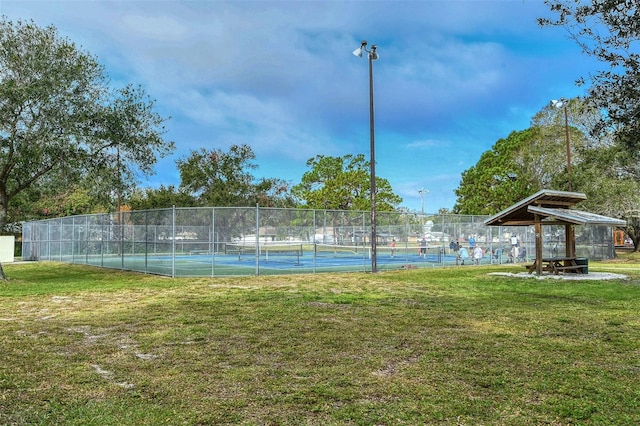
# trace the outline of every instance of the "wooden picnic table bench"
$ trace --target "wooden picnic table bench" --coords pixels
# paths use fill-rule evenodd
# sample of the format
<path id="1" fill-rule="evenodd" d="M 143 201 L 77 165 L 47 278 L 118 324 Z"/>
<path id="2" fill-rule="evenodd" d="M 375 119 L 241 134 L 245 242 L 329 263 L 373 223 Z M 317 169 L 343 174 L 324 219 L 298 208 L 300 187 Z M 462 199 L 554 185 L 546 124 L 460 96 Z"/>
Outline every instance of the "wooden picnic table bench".
<path id="1" fill-rule="evenodd" d="M 582 274 L 584 271 L 584 265 L 578 265 L 576 257 L 554 257 L 550 258 L 542 258 L 542 271 L 550 272 L 556 275 L 566 272 L 572 272 Z M 532 264 L 523 266 L 528 269 L 529 273 L 536 271 L 537 264 L 537 260 Z"/>

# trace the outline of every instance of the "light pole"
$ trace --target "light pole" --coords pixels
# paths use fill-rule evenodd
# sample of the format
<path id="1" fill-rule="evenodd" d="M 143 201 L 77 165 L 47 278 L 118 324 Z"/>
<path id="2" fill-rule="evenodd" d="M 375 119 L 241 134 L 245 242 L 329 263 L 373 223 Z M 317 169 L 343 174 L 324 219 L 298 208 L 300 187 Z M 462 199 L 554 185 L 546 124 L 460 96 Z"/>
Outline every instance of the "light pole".
<path id="1" fill-rule="evenodd" d="M 421 214 L 423 218 L 424 216 L 424 196 L 429 194 L 431 192 L 427 189 L 422 188 L 418 191 L 421 196 Z"/>
<path id="2" fill-rule="evenodd" d="M 553 100 L 551 101 L 554 107 L 559 108 L 563 108 L 564 112 L 565 125 L 566 145 L 567 164 L 568 184 L 568 188 L 570 192 L 572 191 L 571 172 L 571 158 L 570 141 L 568 121 L 568 117 L 567 106 L 568 102 L 564 97 L 559 100 Z"/>
<path id="3" fill-rule="evenodd" d="M 377 45 L 372 45 L 370 50 L 367 49 L 367 41 L 362 41 L 360 47 L 353 52 L 354 56 L 362 57 L 364 51 L 368 54 L 369 66 L 370 119 L 370 176 L 371 218 L 371 273 L 377 273 L 377 252 L 376 247 L 377 243 L 376 222 L 376 194 L 375 171 L 375 143 L 374 118 L 373 61 L 378 60 Z"/>

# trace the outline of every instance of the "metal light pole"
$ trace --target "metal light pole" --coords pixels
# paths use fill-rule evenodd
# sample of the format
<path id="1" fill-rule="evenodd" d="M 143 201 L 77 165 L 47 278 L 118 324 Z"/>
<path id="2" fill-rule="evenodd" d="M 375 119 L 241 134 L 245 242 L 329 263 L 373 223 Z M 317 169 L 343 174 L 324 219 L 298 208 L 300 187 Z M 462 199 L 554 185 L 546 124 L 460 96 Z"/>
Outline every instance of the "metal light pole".
<path id="1" fill-rule="evenodd" d="M 431 192 L 427 189 L 426 191 L 424 188 L 422 188 L 418 191 L 421 196 L 421 214 L 424 218 L 424 196 L 429 194 Z"/>
<path id="2" fill-rule="evenodd" d="M 366 49 L 367 41 L 362 41 L 361 46 L 352 53 L 356 56 L 362 57 L 364 51 L 368 54 L 369 66 L 369 82 L 370 104 L 370 168 L 371 218 L 371 273 L 377 273 L 377 241 L 376 224 L 377 220 L 376 215 L 376 193 L 375 170 L 375 143 L 374 120 L 374 97 L 373 74 L 373 61 L 378 60 L 377 45 L 372 45 L 370 50 Z"/>
<path id="3" fill-rule="evenodd" d="M 563 108 L 564 112 L 565 125 L 566 145 L 567 164 L 568 184 L 568 188 L 570 192 L 572 191 L 571 172 L 571 156 L 570 141 L 568 121 L 568 115 L 567 106 L 568 102 L 564 97 L 559 100 L 552 100 L 552 104 L 557 108 Z"/>

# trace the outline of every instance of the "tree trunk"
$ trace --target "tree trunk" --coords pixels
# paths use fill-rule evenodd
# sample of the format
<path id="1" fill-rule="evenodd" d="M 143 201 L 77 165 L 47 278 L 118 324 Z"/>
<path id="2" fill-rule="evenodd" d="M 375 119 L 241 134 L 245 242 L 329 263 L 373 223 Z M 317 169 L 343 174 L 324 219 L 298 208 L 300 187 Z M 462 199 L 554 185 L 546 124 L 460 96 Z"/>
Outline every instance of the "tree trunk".
<path id="1" fill-rule="evenodd" d="M 9 198 L 6 194 L 6 191 L 2 190 L 0 193 L 0 233 L 4 229 L 7 220 L 8 202 Z M 0 280 L 6 280 L 6 276 L 3 269 L 1 261 L 0 263 Z"/>
<path id="2" fill-rule="evenodd" d="M 632 252 L 639 252 L 640 250 L 640 238 L 634 234 L 630 233 L 628 229 L 627 232 L 627 234 L 631 240 L 633 247 Z"/>
<path id="3" fill-rule="evenodd" d="M 633 252 L 640 252 L 640 220 L 636 217 L 631 218 L 627 218 L 627 226 L 625 230 L 627 234 L 632 241 L 634 247 Z"/>
<path id="4" fill-rule="evenodd" d="M 3 186 L 3 188 L 0 188 L 0 231 L 4 230 L 7 220 L 8 208 L 9 198 L 6 193 Z"/>

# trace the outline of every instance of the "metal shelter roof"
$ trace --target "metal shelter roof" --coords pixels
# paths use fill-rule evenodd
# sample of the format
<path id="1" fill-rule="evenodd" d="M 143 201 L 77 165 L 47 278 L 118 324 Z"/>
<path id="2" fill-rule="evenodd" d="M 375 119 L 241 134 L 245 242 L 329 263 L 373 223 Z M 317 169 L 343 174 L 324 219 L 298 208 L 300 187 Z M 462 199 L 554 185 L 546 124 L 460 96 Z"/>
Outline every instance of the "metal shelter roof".
<path id="1" fill-rule="evenodd" d="M 566 209 L 551 209 L 532 206 L 530 205 L 527 210 L 532 213 L 537 214 L 546 218 L 542 220 L 543 225 L 551 222 L 564 223 L 570 223 L 576 225 L 596 225 L 619 226 L 625 226 L 627 221 L 578 210 Z"/>
<path id="2" fill-rule="evenodd" d="M 518 226 L 531 225 L 535 223 L 535 214 L 543 217 L 543 224 L 563 224 L 625 226 L 626 221 L 569 208 L 586 199 L 586 195 L 582 193 L 559 191 L 544 189 L 509 207 L 484 221 L 485 226 Z"/>

